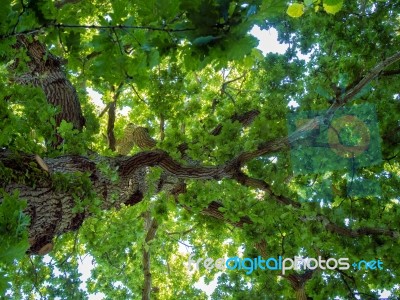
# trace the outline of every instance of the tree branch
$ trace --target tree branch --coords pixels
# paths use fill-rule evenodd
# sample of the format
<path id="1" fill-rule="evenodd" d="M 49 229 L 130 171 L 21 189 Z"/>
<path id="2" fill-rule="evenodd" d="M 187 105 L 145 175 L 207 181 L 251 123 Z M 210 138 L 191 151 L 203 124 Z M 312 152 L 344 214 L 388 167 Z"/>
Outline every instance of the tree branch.
<path id="1" fill-rule="evenodd" d="M 49 28 L 73 28 L 90 29 L 101 30 L 99 29 L 121 30 L 132 29 L 154 31 L 160 31 L 169 33 L 178 32 L 182 32 L 193 31 L 197 28 L 192 28 L 172 29 L 163 27 L 145 26 L 123 25 L 105 25 L 83 24 L 65 24 L 57 23 L 55 24 L 46 24 L 39 27 L 34 28 L 25 30 L 18 32 L 13 32 L 8 34 L 0 35 L 0 39 L 5 39 L 14 36 L 35 34 Z"/>
<path id="2" fill-rule="evenodd" d="M 394 70 L 381 71 L 383 72 L 379 75 L 384 76 L 389 76 L 396 75 L 400 74 L 400 69 L 396 69 Z"/>
<path id="3" fill-rule="evenodd" d="M 116 107 L 119 96 L 122 90 L 123 84 L 125 83 L 121 82 L 117 88 L 116 90 L 113 86 L 112 89 L 114 93 L 113 98 L 113 100 L 110 104 L 108 111 L 107 135 L 109 147 L 110 150 L 115 151 L 116 149 L 116 141 L 114 132 L 114 128 L 116 116 Z"/>
<path id="4" fill-rule="evenodd" d="M 319 116 L 312 119 L 294 132 L 288 137 L 284 137 L 260 144 L 257 150 L 243 153 L 238 157 L 238 162 L 242 164 L 250 160 L 266 154 L 276 152 L 288 148 L 291 144 L 307 137 L 312 130 L 319 127 L 323 123 L 338 109 L 347 103 L 361 91 L 365 86 L 382 72 L 384 68 L 385 68 L 399 60 L 400 60 L 400 52 L 397 53 L 375 66 L 372 70 L 349 90 L 344 95 L 340 102 L 335 102 L 329 109 L 325 116 Z"/>
<path id="5" fill-rule="evenodd" d="M 26 52 L 30 59 L 27 63 L 28 68 L 28 72 L 21 74 L 16 74 L 15 81 L 20 84 L 27 85 L 32 85 L 41 88 L 44 92 L 48 103 L 60 109 L 60 111 L 55 117 L 56 122 L 55 127 L 59 126 L 63 120 L 71 122 L 76 129 L 81 130 L 85 124 L 85 120 L 83 116 L 81 107 L 76 90 L 66 76 L 62 66 L 64 62 L 61 58 L 57 57 L 50 53 L 44 45 L 35 39 L 31 41 L 24 36 L 18 36 L 15 48 Z M 62 139 L 56 131 L 54 127 L 54 133 L 57 138 L 57 142 L 53 146 L 61 145 Z M 18 62 L 9 68 L 15 70 L 18 66 Z"/>
<path id="6" fill-rule="evenodd" d="M 112 103 L 111 101 L 110 104 L 109 102 L 101 112 L 99 115 L 99 119 L 100 118 L 109 110 Z"/>
<path id="7" fill-rule="evenodd" d="M 352 229 L 337 225 L 329 220 L 326 216 L 319 214 L 316 219 L 316 221 L 322 222 L 327 230 L 333 233 L 339 234 L 343 236 L 354 238 L 367 235 L 370 236 L 386 236 L 397 239 L 400 237 L 400 233 L 394 230 L 389 229 L 381 228 L 361 227 L 357 229 Z"/>
<path id="8" fill-rule="evenodd" d="M 243 128 L 249 126 L 260 113 L 260 111 L 256 109 L 254 109 L 241 114 L 237 114 L 235 113 L 230 119 L 232 123 L 236 121 L 237 121 L 242 124 Z M 218 124 L 211 132 L 211 136 L 212 135 L 216 136 L 220 134 L 223 127 L 223 125 L 222 124 Z"/>
<path id="9" fill-rule="evenodd" d="M 119 206 L 111 196 L 116 192 L 119 196 L 118 202 L 128 205 L 134 205 L 142 199 L 144 193 L 143 186 L 143 181 L 145 177 L 144 168 L 154 166 L 159 166 L 177 178 L 188 179 L 216 179 L 229 178 L 235 180 L 244 185 L 261 189 L 267 192 L 270 198 L 281 203 L 291 205 L 299 210 L 300 204 L 284 197 L 275 195 L 270 186 L 261 180 L 251 178 L 240 172 L 236 165 L 231 162 L 221 166 L 207 166 L 189 167 L 183 166 L 174 160 L 165 152 L 161 150 L 142 151 L 131 157 L 102 158 L 94 156 L 90 159 L 72 155 L 55 158 L 42 158 L 49 172 L 40 169 L 44 178 L 37 182 L 34 188 L 22 183 L 10 182 L 6 184 L 5 191 L 9 192 L 15 189 L 19 189 L 21 198 L 29 199 L 27 211 L 35 211 L 34 215 L 30 214 L 32 218 L 30 235 L 32 247 L 30 252 L 37 253 L 45 246 L 51 242 L 52 238 L 56 235 L 79 228 L 85 218 L 89 216 L 88 212 L 69 215 L 68 210 L 75 206 L 75 201 L 69 191 L 56 191 L 52 186 L 50 174 L 66 174 L 87 173 L 92 182 L 96 194 L 102 198 L 102 209 Z M 313 218 L 301 218 L 302 222 L 321 222 L 327 230 L 335 234 L 352 238 L 363 236 L 386 236 L 399 239 L 400 235 L 397 231 L 389 229 L 364 227 L 356 229 L 349 229 L 331 222 L 327 217 L 320 214 Z M 37 161 L 34 155 L 14 154 L 8 151 L 0 151 L 0 162 L 3 166 L 16 172 L 16 178 L 23 174 L 37 171 L 30 170 L 32 162 Z M 219 208 L 224 206 L 220 203 L 213 201 L 201 213 L 228 222 L 237 227 L 242 227 L 245 223 L 249 224 L 253 223 L 249 217 L 243 217 L 237 222 L 229 222 Z M 106 159 L 114 168 L 119 167 L 120 182 L 113 184 L 97 170 L 95 160 Z M 177 193 L 186 191 L 183 186 Z M 53 215 L 49 215 L 48 210 L 52 211 Z M 149 233 L 148 241 L 153 233 Z"/>
<path id="10" fill-rule="evenodd" d="M 400 60 L 400 52 L 395 53 L 395 54 L 383 61 L 378 64 L 365 76 L 353 87 L 345 93 L 342 99 L 340 99 L 339 103 L 334 103 L 330 109 L 337 108 L 342 106 L 348 102 L 359 93 L 362 89 L 382 72 L 385 68 L 399 60 Z"/>
<path id="11" fill-rule="evenodd" d="M 148 243 L 154 239 L 158 228 L 158 224 L 154 217 L 152 218 L 149 211 L 146 211 L 143 215 L 144 218 L 145 230 L 147 233 L 145 240 L 145 243 L 142 250 L 142 258 L 143 270 L 144 280 L 142 292 L 142 300 L 150 300 L 151 298 L 152 277 L 151 272 L 150 255 L 150 251 Z"/>
<path id="12" fill-rule="evenodd" d="M 307 281 L 311 279 L 313 275 L 315 270 L 308 270 L 302 274 L 292 273 L 294 274 L 286 275 L 282 275 L 282 278 L 283 277 L 289 281 L 291 285 L 295 292 L 296 298 L 296 300 L 307 300 L 308 298 L 305 291 L 305 285 Z"/>

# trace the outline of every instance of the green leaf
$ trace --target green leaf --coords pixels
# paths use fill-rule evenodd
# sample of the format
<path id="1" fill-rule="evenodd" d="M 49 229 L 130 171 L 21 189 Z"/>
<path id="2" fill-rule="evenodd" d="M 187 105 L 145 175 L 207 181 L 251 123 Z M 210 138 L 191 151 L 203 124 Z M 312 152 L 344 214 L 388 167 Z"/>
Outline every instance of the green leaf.
<path id="1" fill-rule="evenodd" d="M 325 11 L 330 14 L 335 14 L 341 10 L 343 5 L 343 0 L 324 0 L 323 5 Z"/>
<path id="2" fill-rule="evenodd" d="M 260 12 L 264 18 L 269 18 L 278 16 L 284 14 L 285 10 L 287 6 L 286 2 L 281 0 L 264 0 L 266 1 L 262 1 Z"/>
<path id="3" fill-rule="evenodd" d="M 301 17 L 303 15 L 304 11 L 304 4 L 299 3 L 295 3 L 290 5 L 289 6 L 287 10 L 287 14 L 292 17 L 294 18 Z"/>
<path id="4" fill-rule="evenodd" d="M 76 51 L 79 49 L 80 45 L 80 32 L 71 31 L 70 34 L 67 35 L 66 42 L 67 49 L 70 51 Z"/>
<path id="5" fill-rule="evenodd" d="M 197 38 L 192 41 L 192 44 L 196 46 L 202 46 L 211 43 L 213 41 L 217 40 L 221 38 L 220 36 L 212 36 L 208 35 L 210 36 L 202 36 Z"/>
<path id="6" fill-rule="evenodd" d="M 149 53 L 148 58 L 148 64 L 149 68 L 152 68 L 158 65 L 160 60 L 160 56 L 158 51 L 154 49 L 154 50 Z"/>

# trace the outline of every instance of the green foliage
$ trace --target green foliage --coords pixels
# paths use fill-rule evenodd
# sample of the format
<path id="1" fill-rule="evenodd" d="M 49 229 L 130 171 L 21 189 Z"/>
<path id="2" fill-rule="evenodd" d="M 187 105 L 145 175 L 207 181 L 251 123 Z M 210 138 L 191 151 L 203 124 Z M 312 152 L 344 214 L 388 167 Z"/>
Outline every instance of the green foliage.
<path id="1" fill-rule="evenodd" d="M 118 171 L 117 169 L 110 166 L 110 164 L 105 161 L 101 161 L 97 164 L 97 168 L 99 169 L 103 176 L 104 176 L 114 183 L 118 181 L 119 180 Z"/>
<path id="2" fill-rule="evenodd" d="M 44 152 L 45 137 L 48 137 L 52 131 L 52 126 L 51 122 L 54 122 L 53 116 L 55 115 L 56 109 L 48 104 L 44 98 L 43 92 L 37 88 L 25 87 L 18 85 L 10 88 L 5 86 L 0 93 L 2 98 L 0 106 L 2 106 L 2 117 L 0 120 L 0 129 L 2 134 L 0 136 L 0 147 L 6 147 L 13 150 L 18 150 L 30 153 L 35 153 L 40 154 Z M 6 103 L 5 99 L 8 99 Z"/>
<path id="3" fill-rule="evenodd" d="M 128 123 L 146 127 L 161 149 L 186 166 L 200 164 L 211 166 L 221 165 L 246 151 L 255 151 L 268 142 L 284 137 L 298 127 L 288 116 L 313 117 L 328 110 L 335 98 L 346 92 L 375 66 L 400 49 L 399 20 L 400 2 L 395 0 L 379 1 L 306 0 L 302 1 L 261 0 L 241 1 L 218 0 L 116 1 L 17 1 L 5 0 L 0 11 L 0 151 L 9 150 L 18 158 L 18 151 L 50 158 L 65 155 L 86 155 L 97 159 L 96 168 L 114 187 L 124 180 L 106 158 L 90 155 L 93 151 L 105 156 L 117 156 L 107 147 L 107 112 L 100 117 L 101 110 L 117 98 L 117 111 L 114 132 L 118 139 Z M 242 272 L 199 269 L 189 274 L 186 270 L 188 251 L 195 254 L 195 258 L 241 256 L 257 257 L 260 253 L 255 245 L 265 241 L 267 256 L 349 257 L 352 261 L 379 258 L 384 262 L 385 271 L 349 270 L 343 273 L 319 269 L 305 285 L 307 295 L 316 299 L 352 298 L 352 292 L 370 298 L 386 288 L 394 298 L 399 295 L 399 240 L 397 236 L 348 236 L 329 232 L 327 219 L 346 230 L 355 230 L 365 227 L 399 229 L 400 148 L 398 62 L 383 71 L 352 99 L 340 113 L 359 117 L 367 124 L 373 140 L 363 160 L 344 158 L 330 150 L 312 147 L 306 138 L 299 145 L 253 159 L 240 168 L 244 174 L 267 184 L 270 192 L 244 186 L 231 179 L 199 181 L 186 179 L 186 191 L 175 198 L 156 190 L 161 180 L 169 180 L 160 168 L 148 168 L 146 177 L 147 189 L 141 202 L 132 206 L 123 205 L 103 211 L 100 195 L 94 194 L 93 179 L 88 172 L 46 173 L 34 162 L 20 162 L 20 169 L 14 170 L 0 163 L 0 188 L 10 185 L 49 186 L 59 193 L 73 196 L 76 202 L 72 213 L 88 212 L 92 217 L 85 220 L 79 231 L 56 237 L 54 250 L 47 257 L 26 257 L 28 218 L 23 213 L 25 203 L 16 194 L 2 193 L 0 208 L 1 241 L 0 246 L 0 291 L 7 291 L 8 299 L 86 299 L 92 294 L 103 293 L 105 299 L 139 299 L 141 295 L 144 279 L 142 265 L 143 248 L 150 251 L 154 299 L 207 299 L 206 293 L 195 286 L 202 276 L 206 283 L 218 277 L 213 299 L 292 299 L 294 294 L 289 282 L 276 271 L 257 271 L 249 276 Z M 48 104 L 42 89 L 17 84 L 18 77 L 27 72 L 30 58 L 14 47 L 19 32 L 42 41 L 54 55 L 64 58 L 66 74 L 78 93 L 87 124 L 81 133 L 64 120 L 56 130 L 64 142 L 53 150 L 55 117 L 59 109 Z M 277 29 L 279 42 L 289 45 L 286 53 L 263 53 L 256 46 L 264 43 L 248 33 L 256 25 L 263 29 Z M 343 144 L 354 147 L 362 138 L 355 127 L 339 127 L 338 137 Z M 147 242 L 143 215 L 149 212 L 159 225 L 156 237 Z M 260 113 L 250 126 L 244 126 L 230 117 L 256 108 Z M 79 266 L 84 256 L 92 270 L 83 291 Z M 223 205 L 217 211 L 225 221 L 204 214 L 204 209 L 216 203 Z M 279 203 L 271 194 L 301 203 L 300 209 Z M 91 102 L 88 87 L 101 94 L 100 107 Z M 329 125 L 316 129 L 321 142 L 327 141 Z M 187 143 L 187 160 L 178 150 L 178 146 Z M 376 112 L 358 110 L 367 104 L 374 106 Z M 110 197 L 118 201 L 119 192 L 110 190 Z M 222 126 L 218 135 L 209 134 L 218 126 Z M 296 172 L 296 163 L 304 172 Z M 141 151 L 136 146 L 131 153 Z M 244 222 L 239 228 L 233 225 Z"/>
<path id="4" fill-rule="evenodd" d="M 333 15 L 337 13 L 342 9 L 344 1 L 342 0 L 304 0 L 304 4 L 302 3 L 294 3 L 290 4 L 287 10 L 287 13 L 290 17 L 295 18 L 301 17 L 303 14 L 306 6 L 307 8 L 314 7 L 314 11 L 317 12 L 321 9 L 321 3 L 325 12 L 329 14 L 333 14 Z"/>
<path id="5" fill-rule="evenodd" d="M 0 189 L 1 196 L 3 200 L 0 204 L 0 294 L 2 294 L 8 289 L 7 276 L 4 270 L 7 270 L 8 266 L 13 264 L 14 260 L 18 260 L 24 257 L 29 247 L 28 238 L 28 228 L 30 220 L 28 216 L 23 211 L 26 206 L 26 201 L 19 198 L 18 190 L 11 194 L 9 194 Z"/>
<path id="6" fill-rule="evenodd" d="M 93 135 L 95 132 L 97 126 L 96 122 L 90 121 L 87 128 L 88 129 L 81 132 L 73 128 L 72 123 L 67 122 L 63 119 L 61 123 L 57 130 L 60 135 L 64 141 L 56 148 L 60 151 L 54 151 L 52 154 L 53 156 L 66 153 L 75 154 L 86 154 L 88 147 L 93 140 Z"/>
<path id="7" fill-rule="evenodd" d="M 74 214 L 77 213 L 88 212 L 92 214 L 100 213 L 100 209 L 101 201 L 93 189 L 92 182 L 89 177 L 91 175 L 88 173 L 75 172 L 73 173 L 55 173 L 51 174 L 51 180 L 53 189 L 56 191 L 72 195 L 75 201 L 75 205 L 72 211 Z"/>

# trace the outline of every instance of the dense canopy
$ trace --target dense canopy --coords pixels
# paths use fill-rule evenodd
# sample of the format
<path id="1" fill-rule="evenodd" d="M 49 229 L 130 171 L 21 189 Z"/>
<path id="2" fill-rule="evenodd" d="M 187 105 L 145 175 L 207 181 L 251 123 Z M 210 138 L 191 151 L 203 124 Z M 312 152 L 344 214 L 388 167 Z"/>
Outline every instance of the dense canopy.
<path id="1" fill-rule="evenodd" d="M 138 299 L 377 299 L 383 293 L 396 300 L 400 295 L 400 2 L 396 0 L 308 0 L 292 2 L 280 0 L 149 0 L 145 1 L 103 0 L 2 0 L 0 20 L 0 296 L 5 299 L 96 299 Z M 256 26 L 263 30 L 277 30 L 279 42 L 288 45 L 285 53 L 262 53 L 257 47 L 260 41 L 249 32 Z M 217 284 L 211 291 L 198 286 L 201 281 Z M 84 268 L 91 271 L 87 279 L 80 274 Z M 97 94 L 102 98 L 96 105 L 92 98 Z"/>

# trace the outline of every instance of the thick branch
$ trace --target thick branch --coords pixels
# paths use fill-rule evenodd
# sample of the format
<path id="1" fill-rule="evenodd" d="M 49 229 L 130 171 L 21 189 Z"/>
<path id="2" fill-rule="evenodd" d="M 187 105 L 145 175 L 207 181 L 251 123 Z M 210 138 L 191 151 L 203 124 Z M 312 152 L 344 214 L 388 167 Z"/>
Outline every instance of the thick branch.
<path id="1" fill-rule="evenodd" d="M 119 169 L 122 176 L 128 176 L 138 168 L 155 166 L 159 166 L 179 178 L 188 179 L 220 179 L 229 177 L 231 166 L 206 166 L 192 167 L 184 166 L 170 157 L 168 153 L 162 150 L 152 150 L 150 151 L 143 151 L 131 157 L 127 157 L 119 158 Z"/>
<path id="2" fill-rule="evenodd" d="M 36 156 L 21 154 L 17 155 L 7 151 L 0 151 L 0 161 L 1 165 L 12 170 L 18 178 L 22 178 L 28 171 L 29 177 L 38 176 L 34 186 L 21 182 L 8 182 L 4 187 L 7 193 L 16 189 L 20 190 L 20 197 L 28 200 L 27 212 L 31 217 L 30 237 L 31 241 L 31 252 L 36 253 L 49 244 L 54 236 L 79 228 L 85 218 L 89 216 L 90 212 L 71 213 L 76 204 L 75 199 L 70 190 L 58 190 L 53 184 L 53 174 L 86 174 L 91 181 L 95 192 L 102 200 L 101 208 L 118 207 L 120 202 L 130 206 L 140 202 L 146 189 L 144 168 L 154 166 L 159 166 L 178 178 L 207 179 L 214 179 L 231 178 L 247 186 L 258 188 L 266 191 L 271 199 L 299 208 L 299 204 L 289 199 L 274 195 L 270 187 L 265 182 L 250 178 L 241 173 L 232 162 L 222 166 L 185 167 L 173 160 L 166 152 L 159 150 L 141 152 L 131 157 L 102 158 L 98 157 L 91 160 L 81 156 L 66 156 L 55 158 L 44 158 L 42 164 L 46 166 L 46 171 L 40 168 L 32 169 L 32 162 L 37 162 Z M 321 222 L 329 232 L 352 238 L 368 235 L 373 236 L 386 236 L 397 239 L 400 235 L 397 231 L 389 229 L 363 227 L 358 229 L 351 229 L 335 224 L 323 215 L 319 215 L 314 219 L 302 219 L 303 222 Z M 103 176 L 96 166 L 96 160 L 106 160 L 112 166 L 119 167 L 120 180 L 117 185 Z M 222 205 L 214 200 L 202 213 L 229 222 L 219 210 Z M 253 222 L 248 217 L 244 217 L 232 225 L 239 227 L 246 223 L 250 224 Z M 114 194 L 118 194 L 118 203 L 115 202 Z M 151 230 L 148 237 L 152 236 Z"/>
<path id="3" fill-rule="evenodd" d="M 43 44 L 36 40 L 30 41 L 24 36 L 20 35 L 17 40 L 16 48 L 27 52 L 30 59 L 28 63 L 29 72 L 22 74 L 17 74 L 15 78 L 16 82 L 26 85 L 31 85 L 39 87 L 43 90 L 49 103 L 59 108 L 60 112 L 55 117 L 57 127 L 64 120 L 73 124 L 76 129 L 81 130 L 85 123 L 78 97 L 75 89 L 64 73 L 62 66 L 63 61 L 49 52 Z M 13 69 L 17 67 L 18 61 L 13 67 Z"/>
<path id="4" fill-rule="evenodd" d="M 20 198 L 27 200 L 27 207 L 24 212 L 30 216 L 29 239 L 31 246 L 29 252 L 35 254 L 44 254 L 52 248 L 51 242 L 54 237 L 69 231 L 73 231 L 79 228 L 87 217 L 91 215 L 92 211 L 86 207 L 76 210 L 77 206 L 87 198 L 100 200 L 98 208 L 104 210 L 114 207 L 119 208 L 123 202 L 126 205 L 134 205 L 142 200 L 146 187 L 144 170 L 138 169 L 127 178 L 121 177 L 118 182 L 112 181 L 97 168 L 97 163 L 108 164 L 113 168 L 113 159 L 104 158 L 93 155 L 91 159 L 81 156 L 72 155 L 55 158 L 43 158 L 40 164 L 36 155 L 17 154 L 6 151 L 0 151 L 0 163 L 1 169 L 6 168 L 13 173 L 11 177 L 0 177 L 0 185 L 8 194 L 18 189 Z M 47 170 L 43 170 L 44 165 Z"/>
<path id="5" fill-rule="evenodd" d="M 202 214 L 208 216 L 212 217 L 217 219 L 228 223 L 236 227 L 241 228 L 242 228 L 244 224 L 251 224 L 253 223 L 249 217 L 243 217 L 237 222 L 232 222 L 224 217 L 224 214 L 218 209 L 224 207 L 221 203 L 216 201 L 212 201 L 206 208 L 201 211 Z M 190 210 L 189 206 L 184 208 L 186 208 Z"/>
<path id="6" fill-rule="evenodd" d="M 100 118 L 109 110 L 112 103 L 111 101 L 110 104 L 109 102 L 101 112 L 98 117 Z"/>

